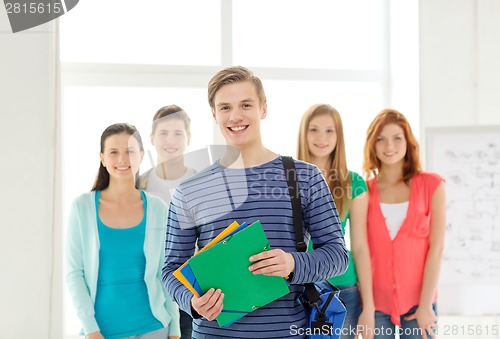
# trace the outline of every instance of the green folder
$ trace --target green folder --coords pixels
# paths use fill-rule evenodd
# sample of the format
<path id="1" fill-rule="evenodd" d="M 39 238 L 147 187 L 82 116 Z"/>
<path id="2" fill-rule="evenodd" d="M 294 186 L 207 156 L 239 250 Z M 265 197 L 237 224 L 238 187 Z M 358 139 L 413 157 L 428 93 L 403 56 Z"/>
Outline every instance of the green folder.
<path id="1" fill-rule="evenodd" d="M 211 248 L 187 260 L 198 282 L 204 293 L 211 288 L 221 289 L 224 294 L 223 310 L 216 319 L 220 326 L 226 326 L 241 318 L 246 314 L 267 304 L 289 293 L 288 285 L 283 277 L 273 276 L 255 275 L 249 271 L 248 267 L 253 263 L 249 261 L 249 256 L 271 249 L 269 243 L 259 220 L 215 245 Z"/>

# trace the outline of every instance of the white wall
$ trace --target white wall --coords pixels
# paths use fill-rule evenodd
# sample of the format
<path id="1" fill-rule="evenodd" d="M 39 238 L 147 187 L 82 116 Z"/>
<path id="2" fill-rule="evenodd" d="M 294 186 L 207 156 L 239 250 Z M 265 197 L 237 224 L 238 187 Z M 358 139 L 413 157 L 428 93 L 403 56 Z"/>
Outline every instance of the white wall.
<path id="1" fill-rule="evenodd" d="M 500 1 L 494 0 L 420 0 L 420 51 L 421 63 L 420 68 L 421 118 L 422 128 L 440 126 L 486 124 L 500 124 L 500 102 L 497 98 L 500 91 L 498 78 L 500 74 L 500 19 Z"/>
<path id="2" fill-rule="evenodd" d="M 480 125 L 500 125 L 500 102 L 497 98 L 500 93 L 500 38 L 500 0 L 420 0 L 420 82 L 421 140 L 425 142 L 424 133 L 427 127 Z M 495 324 L 497 334 L 500 330 L 500 318 L 493 316 L 486 317 L 450 315 L 440 317 L 441 338 L 500 338 L 500 335 L 492 334 Z M 478 286 L 463 287 L 458 281 L 457 285 L 440 286 L 441 300 L 460 300 L 461 304 L 470 305 L 478 302 L 477 297 L 488 297 L 498 304 L 500 296 L 481 292 Z M 496 313 L 500 313 L 500 304 Z M 474 333 L 467 333 L 471 328 Z"/>
<path id="3" fill-rule="evenodd" d="M 54 197 L 56 86 L 56 36 L 54 22 L 23 32 L 12 34 L 6 12 L 0 9 L 0 150 L 2 187 L 0 197 L 1 234 L 0 239 L 0 329 L 2 338 L 58 338 L 57 332 L 50 333 L 51 312 L 59 312 L 52 307 L 52 278 L 60 280 L 53 272 L 54 244 Z"/>

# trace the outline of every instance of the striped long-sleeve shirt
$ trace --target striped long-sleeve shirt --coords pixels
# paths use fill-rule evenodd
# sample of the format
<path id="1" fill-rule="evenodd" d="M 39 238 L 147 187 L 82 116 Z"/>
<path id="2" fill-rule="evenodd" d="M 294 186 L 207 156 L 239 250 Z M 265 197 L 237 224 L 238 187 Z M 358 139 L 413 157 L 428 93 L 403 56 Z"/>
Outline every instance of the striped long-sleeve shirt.
<path id="1" fill-rule="evenodd" d="M 183 310 L 192 315 L 190 300 L 194 295 L 171 274 L 193 255 L 196 242 L 201 249 L 233 221 L 251 223 L 259 219 L 273 250 L 279 248 L 292 254 L 295 261 L 295 268 L 290 283 L 290 293 L 248 314 L 228 327 L 219 327 L 216 321 L 208 321 L 204 318 L 194 319 L 193 338 L 301 338 L 306 322 L 306 316 L 303 306 L 296 300 L 303 290 L 303 283 L 326 280 L 345 271 L 348 263 L 348 258 L 336 208 L 326 183 L 317 167 L 300 161 L 295 161 L 299 185 L 304 223 L 304 234 L 311 237 L 315 245 L 315 251 L 307 253 L 297 251 L 290 198 L 281 156 L 269 162 L 255 167 L 243 169 L 227 169 L 217 163 L 180 184 L 173 196 L 170 206 L 167 229 L 165 263 L 163 269 L 163 281 L 166 289 Z"/>

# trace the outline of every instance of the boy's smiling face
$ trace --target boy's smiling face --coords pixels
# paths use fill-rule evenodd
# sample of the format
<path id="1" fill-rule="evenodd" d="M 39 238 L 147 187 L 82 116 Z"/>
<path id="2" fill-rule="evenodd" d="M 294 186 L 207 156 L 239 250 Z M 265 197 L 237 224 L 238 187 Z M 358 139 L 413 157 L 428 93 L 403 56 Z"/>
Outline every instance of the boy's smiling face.
<path id="1" fill-rule="evenodd" d="M 168 119 L 163 118 L 157 125 L 154 134 L 151 135 L 151 142 L 155 147 L 160 161 L 169 160 L 183 155 L 187 146 L 189 144 L 190 136 L 187 132 L 185 122 L 181 119 L 172 118 Z"/>

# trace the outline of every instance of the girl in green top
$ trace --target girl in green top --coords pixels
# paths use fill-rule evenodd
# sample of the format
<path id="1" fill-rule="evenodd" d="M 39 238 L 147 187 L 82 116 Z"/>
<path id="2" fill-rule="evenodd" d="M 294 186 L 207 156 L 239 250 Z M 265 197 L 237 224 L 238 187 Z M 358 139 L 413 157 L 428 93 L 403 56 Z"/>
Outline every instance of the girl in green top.
<path id="1" fill-rule="evenodd" d="M 368 199 L 366 183 L 357 173 L 348 171 L 346 163 L 346 156 L 342 122 L 339 113 L 331 106 L 327 104 L 317 104 L 310 107 L 303 115 L 299 130 L 297 158 L 315 165 L 321 170 L 330 189 L 339 214 L 344 235 L 347 220 L 349 220 L 352 251 L 349 251 L 349 265 L 347 271 L 340 276 L 332 277 L 329 281 L 341 290 L 340 296 L 346 305 L 347 314 L 340 338 L 358 338 L 360 334 L 366 339 L 373 338 L 374 318 L 374 308 L 372 288 L 371 268 L 366 226 Z"/>

